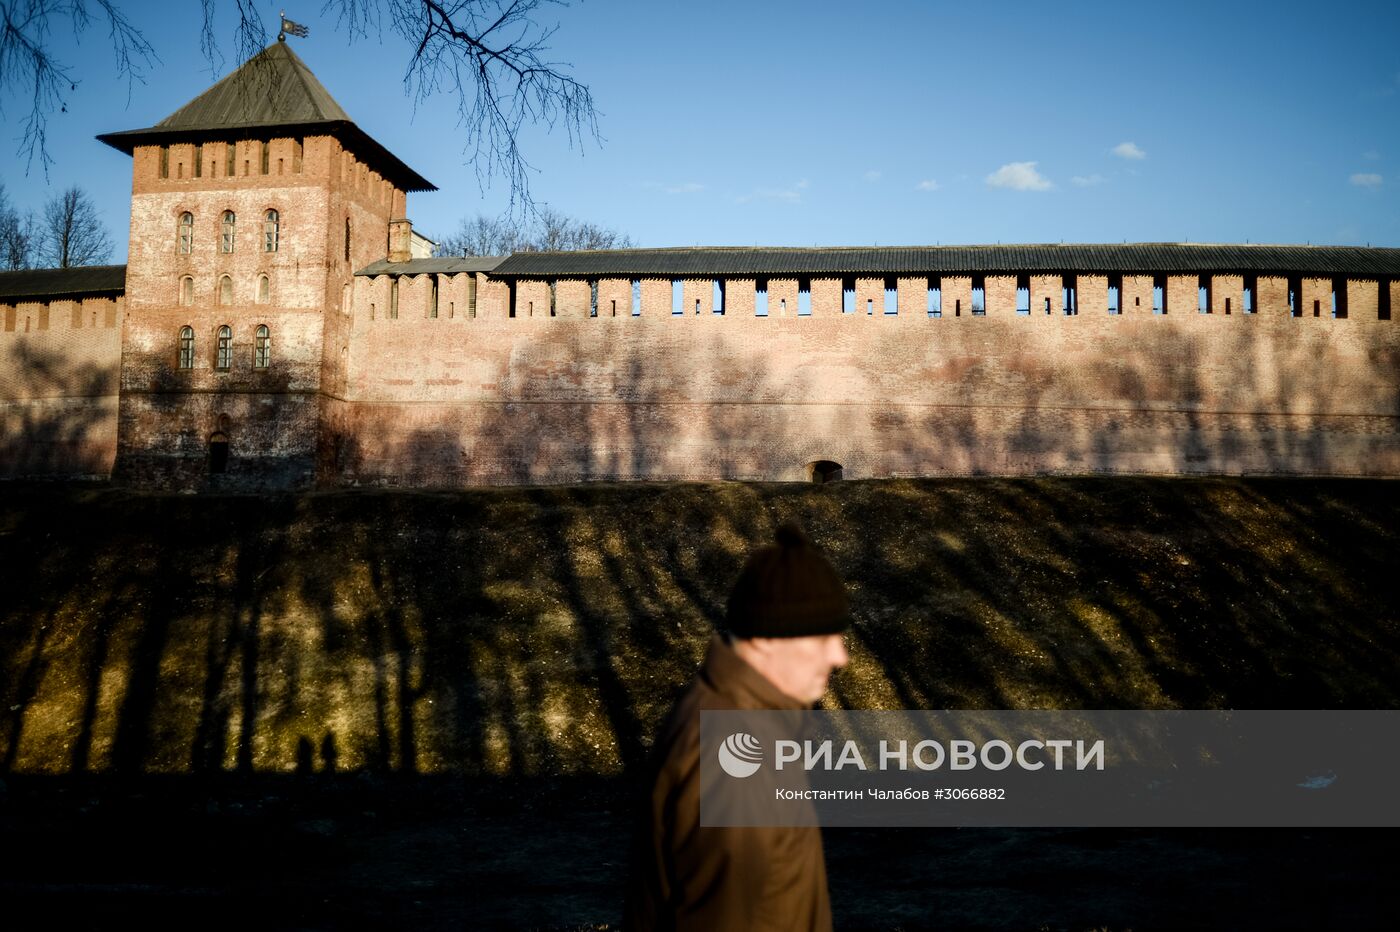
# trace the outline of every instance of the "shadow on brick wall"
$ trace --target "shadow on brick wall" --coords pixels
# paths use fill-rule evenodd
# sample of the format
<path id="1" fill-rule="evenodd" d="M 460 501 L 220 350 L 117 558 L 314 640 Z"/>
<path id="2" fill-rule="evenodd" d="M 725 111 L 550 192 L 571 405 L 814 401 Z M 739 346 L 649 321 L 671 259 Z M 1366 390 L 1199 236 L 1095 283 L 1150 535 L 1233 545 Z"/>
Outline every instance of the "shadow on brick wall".
<path id="1" fill-rule="evenodd" d="M 60 350 L 24 341 L 7 341 L 2 364 L 5 368 L 4 393 L 0 398 L 0 478 L 49 477 L 104 478 L 110 474 L 115 453 L 118 373 L 117 364 L 101 365 L 85 360 L 73 360 Z"/>

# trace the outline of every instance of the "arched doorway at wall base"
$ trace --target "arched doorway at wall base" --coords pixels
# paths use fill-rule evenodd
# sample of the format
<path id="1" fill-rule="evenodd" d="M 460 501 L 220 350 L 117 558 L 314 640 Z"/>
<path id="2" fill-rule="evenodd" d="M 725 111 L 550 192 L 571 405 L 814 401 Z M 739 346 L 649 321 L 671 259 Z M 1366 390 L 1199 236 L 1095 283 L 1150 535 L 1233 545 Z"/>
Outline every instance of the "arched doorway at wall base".
<path id="1" fill-rule="evenodd" d="M 220 431 L 211 435 L 209 442 L 209 474 L 221 474 L 226 472 L 229 458 L 229 443 L 227 434 Z"/>
<path id="2" fill-rule="evenodd" d="M 817 484 L 822 484 L 842 479 L 843 469 L 841 464 L 828 460 L 816 460 L 807 464 L 806 473 L 808 481 Z"/>

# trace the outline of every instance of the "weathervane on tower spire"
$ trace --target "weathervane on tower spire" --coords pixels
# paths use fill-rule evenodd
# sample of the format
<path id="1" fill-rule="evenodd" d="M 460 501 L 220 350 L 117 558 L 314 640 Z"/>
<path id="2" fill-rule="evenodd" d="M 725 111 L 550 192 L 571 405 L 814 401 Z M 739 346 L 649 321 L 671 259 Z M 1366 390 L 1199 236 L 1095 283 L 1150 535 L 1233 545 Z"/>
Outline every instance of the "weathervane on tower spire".
<path id="1" fill-rule="evenodd" d="M 290 20 L 286 18 L 285 11 L 280 11 L 280 29 L 278 37 L 278 42 L 285 42 L 287 35 L 289 34 L 296 37 L 303 38 L 307 37 L 309 31 L 307 27 Z"/>

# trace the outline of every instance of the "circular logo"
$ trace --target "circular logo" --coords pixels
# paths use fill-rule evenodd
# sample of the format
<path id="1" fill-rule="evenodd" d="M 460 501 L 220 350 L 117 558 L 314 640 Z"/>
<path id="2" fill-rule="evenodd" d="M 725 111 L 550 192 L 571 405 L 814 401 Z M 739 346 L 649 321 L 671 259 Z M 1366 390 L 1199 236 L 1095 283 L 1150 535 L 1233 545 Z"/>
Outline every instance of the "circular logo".
<path id="1" fill-rule="evenodd" d="M 751 735 L 744 733 L 734 733 L 723 742 L 718 751 L 719 762 L 724 772 L 733 777 L 742 778 L 750 776 L 758 770 L 762 761 L 762 750 L 759 741 Z"/>

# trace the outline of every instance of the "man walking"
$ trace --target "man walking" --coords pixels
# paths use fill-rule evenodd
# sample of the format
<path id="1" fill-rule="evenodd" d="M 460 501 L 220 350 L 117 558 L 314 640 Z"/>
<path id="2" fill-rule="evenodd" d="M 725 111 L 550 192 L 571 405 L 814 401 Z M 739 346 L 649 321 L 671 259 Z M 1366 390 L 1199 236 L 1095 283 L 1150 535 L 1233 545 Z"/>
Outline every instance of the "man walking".
<path id="1" fill-rule="evenodd" d="M 713 635 L 702 667 L 664 722 L 652 751 L 648 776 L 649 793 L 633 849 L 624 927 L 633 930 L 830 930 L 831 914 L 819 827 L 700 827 L 699 717 L 700 710 L 798 710 L 811 708 L 825 693 L 830 673 L 848 662 L 842 634 L 850 620 L 845 586 L 836 571 L 794 523 L 778 528 L 775 544 L 753 552 L 728 597 L 726 631 Z"/>

